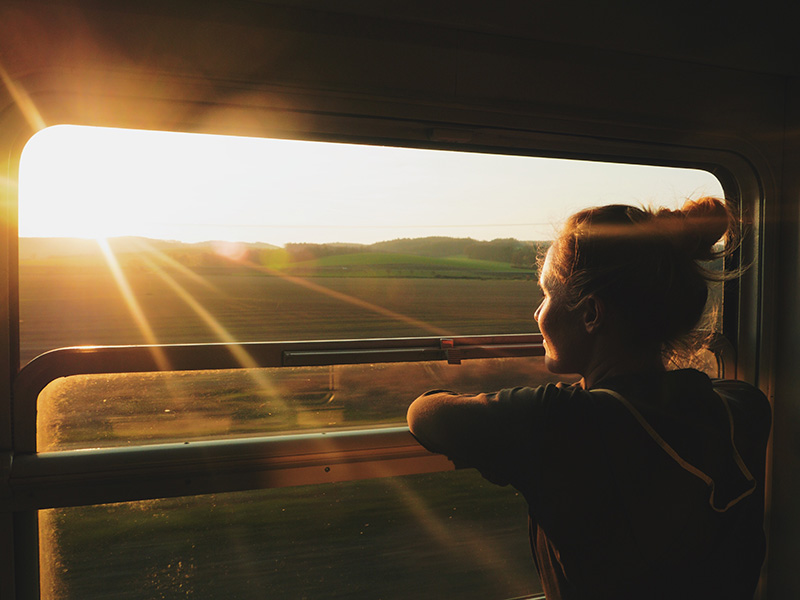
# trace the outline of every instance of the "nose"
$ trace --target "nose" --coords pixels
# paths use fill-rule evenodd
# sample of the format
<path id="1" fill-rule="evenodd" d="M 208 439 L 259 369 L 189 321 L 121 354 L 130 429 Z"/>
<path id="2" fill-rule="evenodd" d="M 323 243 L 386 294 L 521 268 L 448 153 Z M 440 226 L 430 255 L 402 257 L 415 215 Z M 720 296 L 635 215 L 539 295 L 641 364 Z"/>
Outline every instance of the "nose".
<path id="1" fill-rule="evenodd" d="M 538 306 L 534 313 L 534 321 L 538 323 L 541 310 L 542 310 L 543 300 Z"/>

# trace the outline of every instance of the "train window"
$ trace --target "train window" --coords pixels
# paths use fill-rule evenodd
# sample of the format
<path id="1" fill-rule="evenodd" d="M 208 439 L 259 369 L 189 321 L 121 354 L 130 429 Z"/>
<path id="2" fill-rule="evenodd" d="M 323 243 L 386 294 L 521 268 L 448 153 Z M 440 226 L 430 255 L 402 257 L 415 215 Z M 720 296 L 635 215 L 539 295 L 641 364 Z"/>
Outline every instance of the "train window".
<path id="1" fill-rule="evenodd" d="M 723 194 L 718 181 L 706 171 L 529 157 L 297 141 L 58 126 L 37 133 L 22 152 L 19 191 L 21 359 L 23 363 L 52 348 L 79 345 L 373 338 L 430 335 L 472 335 L 536 331 L 531 316 L 537 301 L 535 259 L 565 216 L 582 207 L 612 202 L 678 205 L 688 196 Z"/>
<path id="2" fill-rule="evenodd" d="M 39 381 L 16 396 L 17 405 L 35 407 L 16 422 L 15 434 L 35 440 L 22 446 L 54 461 L 83 459 L 109 445 L 115 458 L 159 443 L 168 456 L 196 443 L 231 444 L 233 438 L 270 436 L 268 444 L 308 432 L 371 431 L 401 424 L 410 400 L 425 389 L 447 387 L 470 391 L 553 380 L 530 347 L 537 332 L 532 316 L 539 299 L 536 262 L 564 218 L 579 208 L 610 202 L 678 206 L 688 197 L 723 194 L 718 180 L 702 170 L 463 152 L 59 126 L 37 133 L 22 153 L 19 190 L 20 355 L 25 366 L 18 381 Z M 50 598 L 102 598 L 110 588 L 130 597 L 215 596 L 214 586 L 224 586 L 226 598 L 261 597 L 267 587 L 289 597 L 407 597 L 410 571 L 415 582 L 414 597 L 457 595 L 468 597 L 521 597 L 540 590 L 529 566 L 523 502 L 512 491 L 481 484 L 473 473 L 423 475 L 283 488 L 191 496 L 171 500 L 156 491 L 145 501 L 44 510 L 39 519 L 43 596 Z M 148 346 L 122 351 L 136 360 L 120 365 L 117 344 Z M 45 354 L 48 350 L 77 344 L 103 347 Z M 63 356 L 67 368 L 48 371 Z"/>

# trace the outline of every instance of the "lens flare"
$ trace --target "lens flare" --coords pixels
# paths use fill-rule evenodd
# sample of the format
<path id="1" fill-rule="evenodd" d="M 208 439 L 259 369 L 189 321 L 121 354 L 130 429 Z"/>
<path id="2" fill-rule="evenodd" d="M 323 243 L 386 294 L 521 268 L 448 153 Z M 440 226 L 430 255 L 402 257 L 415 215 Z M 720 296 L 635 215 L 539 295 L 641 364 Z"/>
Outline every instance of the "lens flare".
<path id="1" fill-rule="evenodd" d="M 5 85 L 19 109 L 30 126 L 34 131 L 40 131 L 46 127 L 45 122 L 37 108 L 25 90 L 15 82 L 14 82 L 0 63 L 0 79 Z"/>
<path id="2" fill-rule="evenodd" d="M 222 296 L 226 296 L 224 292 L 190 269 L 178 261 L 158 249 L 143 239 L 137 239 L 133 241 L 144 254 L 148 254 L 167 264 L 171 268 L 179 272 L 196 283 Z"/>
<path id="3" fill-rule="evenodd" d="M 244 261 L 241 263 L 252 269 L 280 277 L 287 281 L 310 290 L 375 313 L 410 325 L 427 331 L 434 335 L 445 336 L 454 336 L 453 332 L 444 329 L 373 303 L 364 300 L 326 287 L 303 278 L 291 275 L 267 266 L 261 265 L 251 261 Z"/>
<path id="4" fill-rule="evenodd" d="M 116 258 L 111 249 L 107 239 L 98 237 L 97 242 L 103 254 L 126 304 L 147 344 L 154 346 L 151 351 L 158 367 L 165 372 L 171 370 L 169 362 L 163 350 L 157 347 L 158 340 L 151 326 L 125 276 Z"/>
<path id="5" fill-rule="evenodd" d="M 149 257 L 145 255 L 141 258 L 165 284 L 182 300 L 192 309 L 217 337 L 220 341 L 229 345 L 229 350 L 242 367 L 248 370 L 249 375 L 262 391 L 266 393 L 271 400 L 284 407 L 285 403 L 281 398 L 275 387 L 263 371 L 260 366 L 247 351 L 207 309 L 203 306 L 182 286 Z"/>

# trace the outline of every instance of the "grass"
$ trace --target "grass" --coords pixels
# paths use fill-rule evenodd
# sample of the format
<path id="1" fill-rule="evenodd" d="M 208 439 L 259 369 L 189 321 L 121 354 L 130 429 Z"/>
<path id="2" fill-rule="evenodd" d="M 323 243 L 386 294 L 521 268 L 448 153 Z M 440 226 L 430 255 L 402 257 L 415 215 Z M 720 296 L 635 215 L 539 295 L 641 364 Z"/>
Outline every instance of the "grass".
<path id="1" fill-rule="evenodd" d="M 425 277 L 485 279 L 510 277 L 523 279 L 537 276 L 535 270 L 517 268 L 507 263 L 459 257 L 437 258 L 407 254 L 369 252 L 335 255 L 312 260 L 288 264 L 286 271 L 295 274 L 322 276 L 371 277 Z"/>
<path id="2" fill-rule="evenodd" d="M 146 598 L 210 598 L 241 599 L 282 598 L 507 598 L 540 591 L 527 547 L 525 504 L 514 490 L 489 485 L 473 472 L 461 472 L 231 494 L 47 511 L 45 518 L 52 546 L 50 570 L 55 576 L 47 582 L 53 597 L 88 600 L 112 597 L 122 600 Z"/>

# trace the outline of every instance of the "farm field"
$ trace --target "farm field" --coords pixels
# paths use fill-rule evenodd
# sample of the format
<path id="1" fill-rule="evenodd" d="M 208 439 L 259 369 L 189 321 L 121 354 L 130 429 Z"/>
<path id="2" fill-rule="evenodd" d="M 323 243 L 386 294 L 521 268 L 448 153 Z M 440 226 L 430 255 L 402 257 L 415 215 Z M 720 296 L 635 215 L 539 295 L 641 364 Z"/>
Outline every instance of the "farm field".
<path id="1" fill-rule="evenodd" d="M 219 334 L 192 304 L 201 306 L 230 337 L 238 341 L 337 339 L 536 332 L 533 314 L 541 297 L 535 279 L 482 279 L 347 277 L 285 278 L 257 273 L 205 273 L 202 280 L 179 272 L 169 273 L 170 283 L 148 272 L 127 273 L 128 284 L 158 343 L 200 343 L 221 341 Z M 108 269 L 72 270 L 40 266 L 20 269 L 21 360 L 23 365 L 40 353 L 59 347 L 81 345 L 141 344 L 147 341 Z"/>
<path id="2" fill-rule="evenodd" d="M 527 279 L 341 277 L 287 278 L 250 270 L 214 269 L 168 272 L 168 278 L 148 270 L 130 269 L 124 275 L 137 308 L 146 320 L 150 341 L 110 272 L 104 265 L 75 269 L 23 264 L 20 275 L 22 364 L 43 352 L 62 346 L 240 341 L 336 339 L 533 332 L 532 314 L 540 296 L 536 283 Z M 251 435 L 333 427 L 374 426 L 403 423 L 408 402 L 426 389 L 443 388 L 477 391 L 550 380 L 540 360 L 509 359 L 489 361 L 467 361 L 461 365 L 431 364 L 390 364 L 216 372 L 82 376 L 59 380 L 48 387 L 39 402 L 39 448 L 52 450 L 101 445 L 122 445 L 241 435 Z M 398 266 L 395 255 L 366 255 L 370 263 Z M 486 261 L 455 261 L 459 264 L 485 267 Z M 338 265 L 353 256 L 324 258 Z"/>
<path id="3" fill-rule="evenodd" d="M 286 269 L 289 273 L 299 275 L 316 275 L 341 276 L 344 272 L 349 276 L 404 278 L 402 277 L 428 277 L 456 279 L 460 278 L 479 279 L 518 279 L 535 277 L 534 269 L 521 269 L 503 262 L 460 257 L 439 258 L 392 253 L 360 253 L 329 256 L 313 260 L 294 263 Z"/>
<path id="4" fill-rule="evenodd" d="M 528 547 L 524 500 L 512 489 L 491 486 L 470 470 L 452 473 L 43 511 L 40 523 L 45 597 L 69 599 L 118 598 L 409 598 L 513 598 L 540 590 Z M 425 389 L 445 387 L 469 392 L 548 380 L 540 358 L 467 361 L 461 365 L 422 363 L 74 377 L 55 381 L 40 397 L 39 447 L 47 450 L 110 446 L 353 427 L 372 427 L 403 423 L 408 403 Z M 467 261 L 473 276 L 450 278 L 428 273 L 393 278 L 396 266 L 369 276 L 324 274 L 281 277 L 249 270 L 196 269 L 203 279 L 176 268 L 163 277 L 148 269 L 125 269 L 127 283 L 153 337 L 160 343 L 222 342 L 221 334 L 238 341 L 332 339 L 535 332 L 532 315 L 540 297 L 534 278 L 489 274 L 482 262 Z M 67 269 L 42 263 L 23 265 L 20 276 L 21 351 L 23 364 L 42 352 L 64 345 L 139 344 L 149 341 L 108 268 Z"/>

